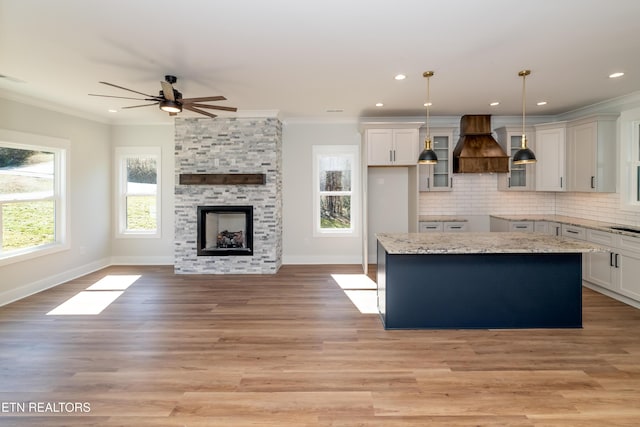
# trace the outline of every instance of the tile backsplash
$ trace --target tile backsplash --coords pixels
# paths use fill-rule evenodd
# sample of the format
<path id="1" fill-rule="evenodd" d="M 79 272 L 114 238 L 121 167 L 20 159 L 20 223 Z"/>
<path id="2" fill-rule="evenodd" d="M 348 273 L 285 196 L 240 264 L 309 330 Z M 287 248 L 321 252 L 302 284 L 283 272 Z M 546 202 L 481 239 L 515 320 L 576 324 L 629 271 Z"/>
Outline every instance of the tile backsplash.
<path id="1" fill-rule="evenodd" d="M 640 226 L 640 213 L 629 212 L 620 209 L 620 196 L 616 193 L 572 193 L 497 191 L 497 174 L 455 174 L 453 178 L 453 190 L 446 192 L 420 192 L 419 214 L 424 215 L 454 215 L 458 216 L 473 215 L 512 214 L 556 214 L 629 225 Z"/>

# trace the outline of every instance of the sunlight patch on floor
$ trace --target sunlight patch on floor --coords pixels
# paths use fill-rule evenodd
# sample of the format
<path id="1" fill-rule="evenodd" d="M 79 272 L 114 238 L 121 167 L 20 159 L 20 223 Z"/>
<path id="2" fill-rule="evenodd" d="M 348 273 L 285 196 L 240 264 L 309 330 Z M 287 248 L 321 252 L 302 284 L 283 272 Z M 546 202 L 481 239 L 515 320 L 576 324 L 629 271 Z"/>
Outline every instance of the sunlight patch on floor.
<path id="1" fill-rule="evenodd" d="M 364 314 L 378 314 L 377 301 L 377 284 L 365 274 L 331 274 L 332 277 L 359 311 Z"/>
<path id="2" fill-rule="evenodd" d="M 140 275 L 107 275 L 87 288 L 85 291 L 80 292 L 46 314 L 49 315 L 95 315 L 99 314 L 119 297 L 123 294 L 125 290 L 141 277 Z"/>
<path id="3" fill-rule="evenodd" d="M 140 275 L 107 275 L 86 289 L 91 291 L 96 290 L 125 290 L 141 277 Z"/>

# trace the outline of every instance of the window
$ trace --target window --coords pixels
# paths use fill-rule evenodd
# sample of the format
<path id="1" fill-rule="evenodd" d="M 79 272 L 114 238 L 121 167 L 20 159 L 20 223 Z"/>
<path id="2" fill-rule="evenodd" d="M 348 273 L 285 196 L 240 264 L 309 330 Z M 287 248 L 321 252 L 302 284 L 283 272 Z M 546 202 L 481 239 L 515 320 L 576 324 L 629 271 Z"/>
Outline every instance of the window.
<path id="1" fill-rule="evenodd" d="M 69 143 L 65 140 L 17 132 L 0 130 L 0 265 L 69 248 L 66 242 L 66 159 Z"/>
<path id="2" fill-rule="evenodd" d="M 336 146 L 313 146 L 314 204 L 314 235 L 320 235 L 324 236 L 333 235 L 357 234 L 356 224 L 359 203 L 357 190 L 359 186 L 358 180 L 359 174 L 358 169 L 358 146 Z"/>
<path id="3" fill-rule="evenodd" d="M 160 197 L 161 148 L 157 147 L 117 147 L 115 156 L 118 180 L 117 209 L 117 237 L 160 237 L 160 214 L 161 210 Z"/>
<path id="4" fill-rule="evenodd" d="M 635 121 L 634 126 L 632 150 L 632 154 L 631 171 L 633 176 L 632 183 L 632 190 L 630 199 L 631 199 L 634 205 L 640 205 L 640 123 L 636 122 Z"/>
<path id="5" fill-rule="evenodd" d="M 640 209 L 640 121 L 628 121 L 629 125 L 622 127 L 621 142 L 621 163 L 622 168 L 621 181 L 621 209 L 629 211 L 636 212 Z"/>

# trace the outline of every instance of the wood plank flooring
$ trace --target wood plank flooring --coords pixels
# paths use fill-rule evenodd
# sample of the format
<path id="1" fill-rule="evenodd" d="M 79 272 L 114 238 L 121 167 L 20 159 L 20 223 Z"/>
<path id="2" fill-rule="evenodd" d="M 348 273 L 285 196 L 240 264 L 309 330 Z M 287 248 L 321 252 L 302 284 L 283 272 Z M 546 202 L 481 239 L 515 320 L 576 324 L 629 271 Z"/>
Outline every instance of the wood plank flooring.
<path id="1" fill-rule="evenodd" d="M 284 266 L 276 276 L 174 276 L 172 267 L 128 267 L 111 267 L 0 308 L 0 426 L 454 426 L 640 426 L 640 311 L 584 288 L 584 329 L 384 331 L 376 314 L 361 314 L 330 274 L 360 274 L 359 266 Z M 50 316 L 46 313 L 106 275 L 141 274 L 140 278 L 99 315 Z M 35 412 L 10 410 L 8 405 L 29 402 L 88 402 L 91 412 Z"/>

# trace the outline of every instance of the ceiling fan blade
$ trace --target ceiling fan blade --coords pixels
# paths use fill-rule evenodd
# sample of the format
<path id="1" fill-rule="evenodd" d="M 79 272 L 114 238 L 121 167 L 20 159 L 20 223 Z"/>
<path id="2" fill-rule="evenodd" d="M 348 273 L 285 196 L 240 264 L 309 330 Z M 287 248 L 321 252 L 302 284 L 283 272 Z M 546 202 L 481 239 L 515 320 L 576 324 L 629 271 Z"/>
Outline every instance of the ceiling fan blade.
<path id="1" fill-rule="evenodd" d="M 218 116 L 216 115 L 203 110 L 196 108 L 189 104 L 190 105 L 183 105 L 183 108 L 187 110 L 188 110 L 214 118 Z"/>
<path id="2" fill-rule="evenodd" d="M 188 105 L 199 108 L 206 108 L 215 109 L 219 110 L 236 112 L 237 108 L 233 107 L 219 106 L 215 105 L 211 105 L 196 103 L 189 103 L 186 105 Z"/>
<path id="3" fill-rule="evenodd" d="M 124 97 L 120 96 L 116 96 L 97 94 L 87 94 L 90 96 L 105 97 L 122 99 L 141 100 L 150 101 L 154 101 L 157 99 L 140 98 Z"/>
<path id="4" fill-rule="evenodd" d="M 173 92 L 173 87 L 170 83 L 165 81 L 160 81 L 162 88 L 164 97 L 168 100 L 175 101 L 174 90 Z"/>
<path id="5" fill-rule="evenodd" d="M 137 91 L 120 86 L 106 82 L 100 81 L 99 83 L 103 84 L 117 88 L 140 94 L 141 95 L 152 98 L 157 98 L 156 96 L 147 94 Z"/>
<path id="6" fill-rule="evenodd" d="M 187 98 L 183 98 L 180 102 L 187 103 L 203 102 L 212 101 L 220 101 L 225 100 L 227 99 L 223 96 L 212 96 L 210 97 Z"/>
<path id="7" fill-rule="evenodd" d="M 146 104 L 131 106 L 121 107 L 121 109 L 127 109 L 143 107 L 157 105 L 160 103 L 156 102 L 151 104 Z"/>

